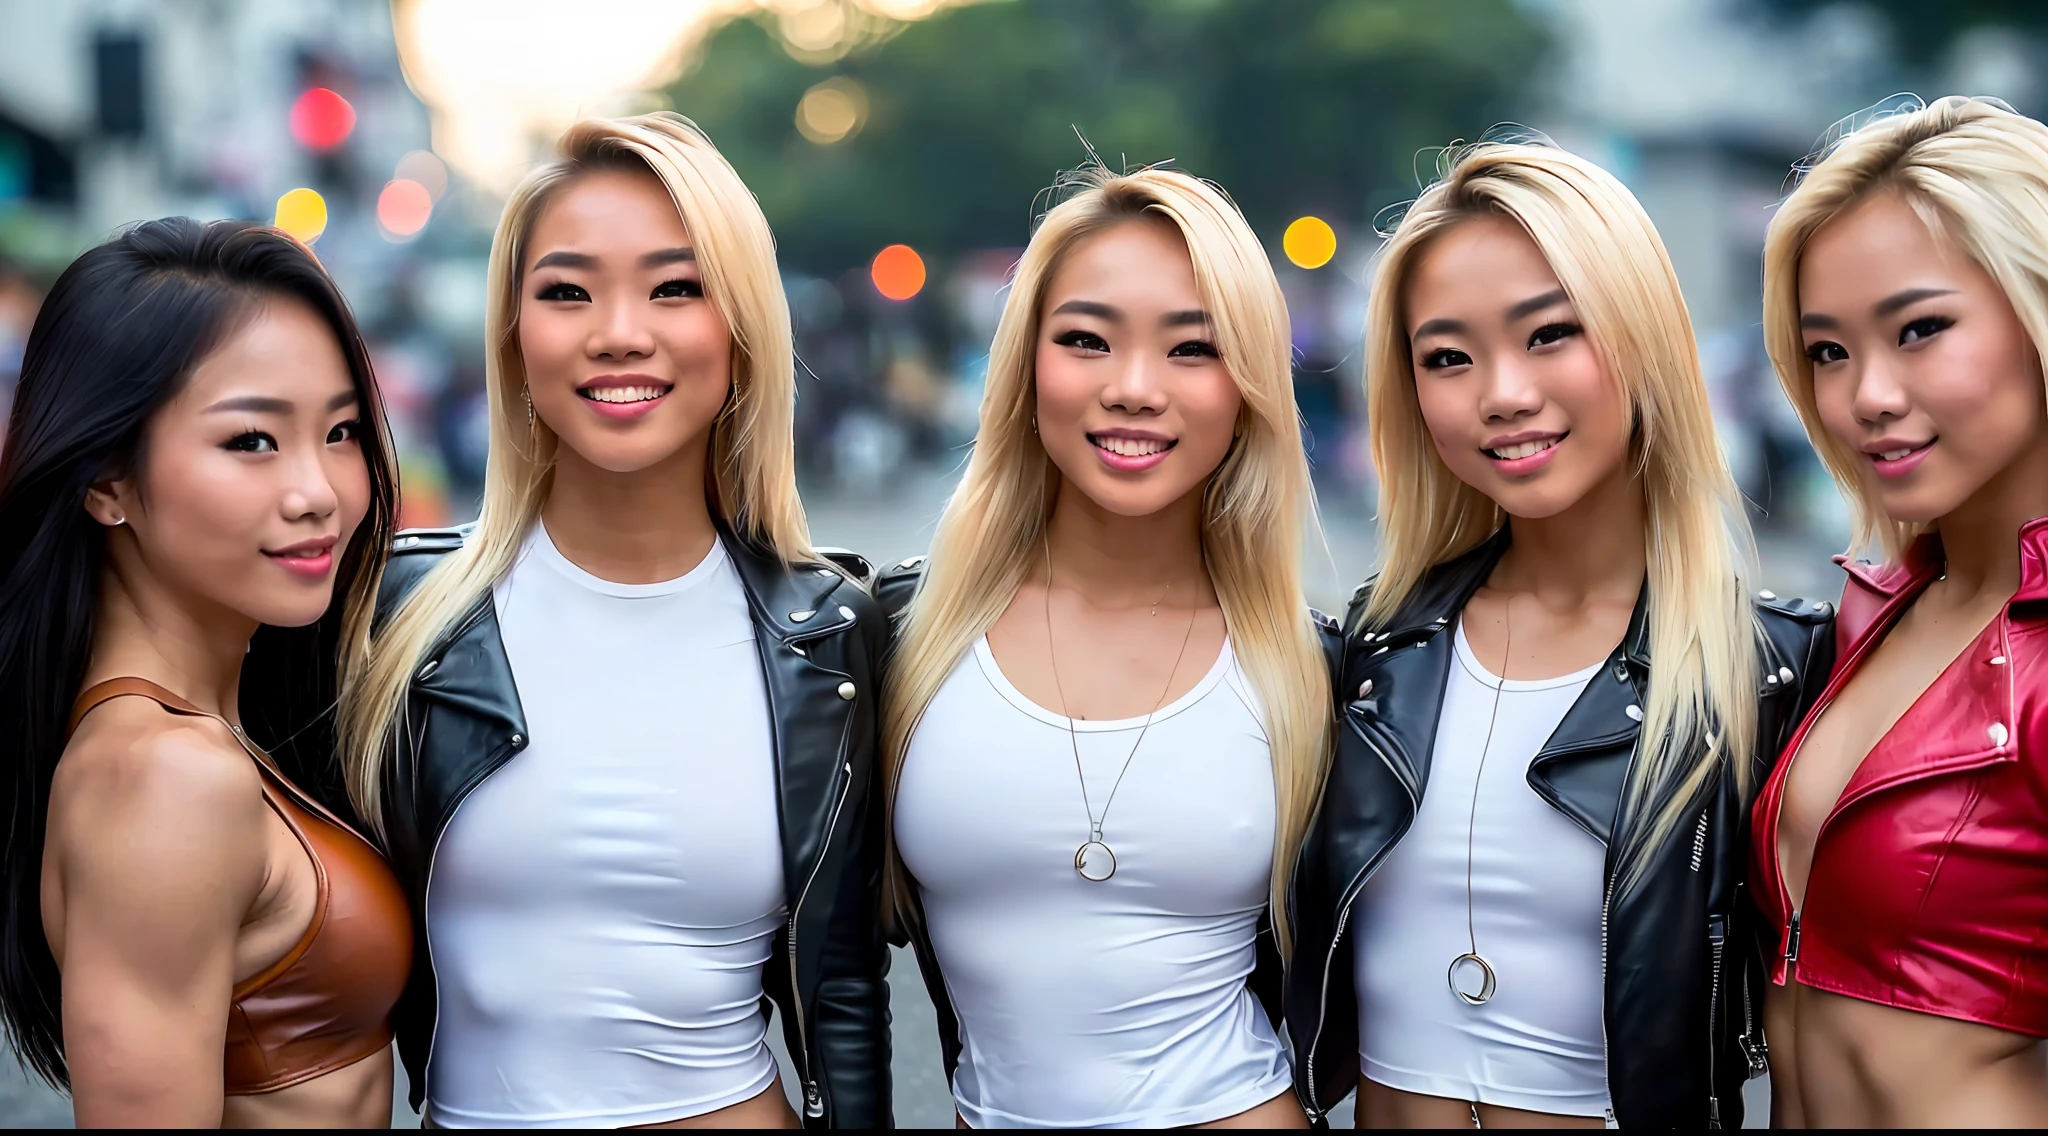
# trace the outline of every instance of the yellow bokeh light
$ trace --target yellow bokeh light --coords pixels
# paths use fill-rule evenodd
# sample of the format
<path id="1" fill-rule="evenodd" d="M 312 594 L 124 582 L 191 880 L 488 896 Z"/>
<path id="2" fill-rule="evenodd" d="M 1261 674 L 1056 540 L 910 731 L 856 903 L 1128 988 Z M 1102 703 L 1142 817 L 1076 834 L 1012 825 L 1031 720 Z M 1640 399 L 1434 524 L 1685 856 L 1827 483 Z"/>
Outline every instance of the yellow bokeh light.
<path id="1" fill-rule="evenodd" d="M 807 140 L 820 145 L 835 144 L 858 132 L 867 117 L 868 105 L 866 93 L 859 83 L 844 77 L 835 77 L 821 82 L 810 88 L 801 99 L 795 117 L 797 129 Z"/>
<path id="2" fill-rule="evenodd" d="M 277 200 L 272 224 L 277 228 L 308 244 L 314 243 L 324 231 L 328 222 L 327 206 L 321 195 L 312 189 L 303 187 L 288 191 Z"/>
<path id="3" fill-rule="evenodd" d="M 1292 222 L 1285 231 L 1283 237 L 1283 251 L 1290 262 L 1304 269 L 1317 269 L 1328 263 L 1336 252 L 1337 242 L 1335 232 L 1328 223 L 1316 216 L 1303 216 Z"/>

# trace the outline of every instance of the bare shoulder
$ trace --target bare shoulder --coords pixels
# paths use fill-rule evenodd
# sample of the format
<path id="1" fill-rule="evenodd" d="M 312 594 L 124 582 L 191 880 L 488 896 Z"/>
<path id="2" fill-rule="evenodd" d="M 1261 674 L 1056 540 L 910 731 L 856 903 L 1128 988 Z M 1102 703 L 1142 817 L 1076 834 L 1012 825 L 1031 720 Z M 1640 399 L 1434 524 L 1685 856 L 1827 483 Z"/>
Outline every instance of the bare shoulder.
<path id="1" fill-rule="evenodd" d="M 169 713 L 145 698 L 121 698 L 94 709 L 68 744 L 53 775 L 49 820 L 49 848 L 74 868 L 94 864 L 147 868 L 150 874 L 179 871 L 180 863 L 152 863 L 155 857 L 171 856 L 193 870 L 218 871 L 224 854 L 230 860 L 246 856 L 260 875 L 264 809 L 261 778 L 253 761 L 224 726 L 211 719 Z M 121 840 L 105 839 L 117 831 Z"/>

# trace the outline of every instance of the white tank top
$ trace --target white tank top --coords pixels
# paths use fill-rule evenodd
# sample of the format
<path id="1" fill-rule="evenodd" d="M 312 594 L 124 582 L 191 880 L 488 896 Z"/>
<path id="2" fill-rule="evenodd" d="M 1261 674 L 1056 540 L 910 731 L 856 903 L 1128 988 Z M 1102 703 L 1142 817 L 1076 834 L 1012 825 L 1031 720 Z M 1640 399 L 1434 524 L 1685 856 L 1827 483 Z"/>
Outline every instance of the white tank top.
<path id="1" fill-rule="evenodd" d="M 517 564 L 495 592 L 499 624 L 532 742 L 464 799 L 442 838 L 429 881 L 427 928 L 438 982 L 438 1019 L 428 1077 L 430 1120 L 441 1127 L 620 1127 L 696 1116 L 750 1098 L 769 1087 L 776 1073 L 761 1006 L 763 967 L 784 924 L 782 853 L 769 711 L 743 584 L 721 544 L 682 578 L 645 586 L 607 583 L 567 561 L 538 524 Z"/>
<path id="2" fill-rule="evenodd" d="M 956 1107 L 971 1127 L 1169 1127 L 1232 1116 L 1283 1093 L 1291 1082 L 1288 1061 L 1263 1010 L 1247 988 L 1271 870 L 1275 799 L 1269 747 L 1251 693 L 1227 645 L 1196 687 L 1156 713 L 1106 816 L 1102 836 L 1117 857 L 1115 875 L 1099 883 L 1078 876 L 1073 857 L 1090 832 L 1065 718 L 1034 704 L 1005 679 L 984 639 L 961 660 L 928 707 L 908 748 L 895 807 L 896 846 L 920 890 L 926 923 L 958 1020 L 962 1054 L 953 1085 Z M 1074 722 L 1081 762 L 1098 818 L 1144 719 Z"/>
<path id="3" fill-rule="evenodd" d="M 1562 1115 L 1602 1116 L 1609 1106 L 1602 1021 L 1601 917 L 1605 846 L 1536 794 L 1527 781 L 1529 766 L 1604 662 L 1574 674 L 1543 680 L 1500 680 L 1476 660 L 1460 622 L 1421 807 L 1409 832 L 1365 886 L 1355 909 L 1354 959 L 1363 1075 L 1380 1084 L 1421 1094 Z M 1482 1006 L 1467 1005 L 1451 991 L 1446 970 L 1473 942 L 1498 975 L 1495 996 Z M 1471 835 L 1471 929 L 1467 935 L 1467 832 Z M 1479 769 L 1492 719 L 1490 755 Z"/>

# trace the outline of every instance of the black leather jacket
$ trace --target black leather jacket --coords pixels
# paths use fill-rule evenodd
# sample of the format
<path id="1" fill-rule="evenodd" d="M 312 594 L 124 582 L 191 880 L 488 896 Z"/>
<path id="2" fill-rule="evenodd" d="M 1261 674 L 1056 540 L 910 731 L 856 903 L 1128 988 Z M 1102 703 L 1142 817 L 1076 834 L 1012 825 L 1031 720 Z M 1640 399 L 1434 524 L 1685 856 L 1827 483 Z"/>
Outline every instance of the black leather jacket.
<path id="1" fill-rule="evenodd" d="M 950 994 L 926 928 L 915 884 L 905 870 L 904 877 L 910 883 L 908 901 L 911 911 L 908 918 L 898 922 L 895 944 L 911 946 L 936 1014 L 946 1080 L 950 1088 L 961 1050 L 958 1021 L 951 1004 Z M 1259 921 L 1256 939 L 1254 969 L 1246 983 L 1276 1027 L 1282 1017 L 1283 978 L 1282 962 L 1269 911 Z M 916 555 L 882 572 L 875 586 L 875 595 L 892 625 L 913 598 L 921 582 L 926 557 Z M 1338 643 L 1336 621 L 1313 612 L 1322 631 L 1326 653 L 1333 651 Z"/>
<path id="2" fill-rule="evenodd" d="M 764 971 L 766 994 L 782 1012 L 785 1036 L 800 1073 L 805 1127 L 891 1127 L 888 956 L 879 917 L 882 811 L 874 780 L 879 671 L 887 636 L 880 612 L 862 586 L 825 564 L 785 565 L 722 527 L 721 536 L 747 592 L 761 654 L 778 774 L 788 926 Z M 412 682 L 399 749 L 387 759 L 384 789 L 388 855 L 413 904 L 416 938 L 413 973 L 394 1017 L 416 1111 L 424 1100 L 437 993 L 425 922 L 425 893 L 440 835 L 467 794 L 527 746 L 527 724 L 488 594 L 427 655 Z M 462 546 L 466 529 L 412 530 L 397 537 L 379 597 L 378 618 L 383 620 L 441 557 Z M 857 556 L 834 553 L 832 559 L 863 580 L 871 570 Z M 688 723 L 678 722 L 679 739 L 688 740 Z"/>
<path id="3" fill-rule="evenodd" d="M 1616 1119 L 1622 1127 L 1740 1127 L 1742 1082 L 1765 1069 L 1760 1019 L 1763 981 L 1753 906 L 1746 894 L 1749 804 L 1725 773 L 1708 788 L 1697 815 L 1658 850 L 1646 876 L 1630 892 L 1615 895 L 1614 828 L 1623 785 L 1634 756 L 1649 682 L 1647 588 L 1638 602 L 1626 636 L 1532 762 L 1526 780 L 1538 795 L 1607 846 L 1603 957 L 1607 1082 Z M 1354 593 L 1337 674 L 1337 746 L 1321 809 L 1302 850 L 1292 898 L 1296 954 L 1285 992 L 1298 1092 L 1311 1120 L 1318 1120 L 1358 1083 L 1357 995 L 1343 931 L 1365 881 L 1410 828 L 1424 791 L 1453 649 L 1453 623 L 1509 545 L 1505 528 L 1480 547 L 1431 571 L 1401 610 L 1379 627 L 1359 625 L 1371 583 Z M 1760 785 L 1833 667 L 1832 605 L 1782 601 L 1762 592 L 1757 602 L 1761 683 L 1753 786 Z"/>

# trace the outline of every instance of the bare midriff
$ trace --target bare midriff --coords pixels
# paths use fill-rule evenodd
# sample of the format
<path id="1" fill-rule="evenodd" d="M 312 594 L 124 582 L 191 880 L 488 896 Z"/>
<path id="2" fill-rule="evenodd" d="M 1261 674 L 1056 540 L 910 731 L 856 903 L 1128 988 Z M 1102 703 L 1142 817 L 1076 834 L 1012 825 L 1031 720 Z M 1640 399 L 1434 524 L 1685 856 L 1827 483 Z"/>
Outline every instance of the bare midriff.
<path id="1" fill-rule="evenodd" d="M 222 1117 L 223 1128 L 242 1128 L 387 1127 L 391 1122 L 394 1072 L 391 1048 L 387 1047 L 349 1065 L 272 1092 L 225 1096 Z"/>
<path id="2" fill-rule="evenodd" d="M 1554 1114 L 1415 1093 L 1391 1087 L 1360 1077 L 1354 1126 L 1361 1129 L 1416 1129 L 1473 1128 L 1475 1116 L 1481 1128 L 1605 1128 L 1604 1117 Z"/>
<path id="3" fill-rule="evenodd" d="M 1799 985 L 1795 980 L 1768 990 L 1765 1005 L 1766 1034 L 1770 1045 L 1773 1127 L 2030 1127 L 2048 1124 L 2048 1048 L 2041 1040 L 1991 1026 L 1882 1005 Z"/>

